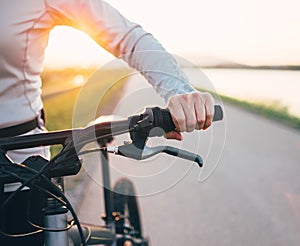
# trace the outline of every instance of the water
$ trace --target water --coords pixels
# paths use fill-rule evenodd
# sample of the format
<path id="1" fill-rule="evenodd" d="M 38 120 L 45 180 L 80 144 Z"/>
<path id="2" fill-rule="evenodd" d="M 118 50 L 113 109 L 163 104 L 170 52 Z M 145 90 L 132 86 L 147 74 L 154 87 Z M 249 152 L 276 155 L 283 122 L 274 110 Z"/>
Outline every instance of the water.
<path id="1" fill-rule="evenodd" d="M 211 90 L 209 83 L 211 83 L 218 93 L 240 99 L 244 100 L 267 103 L 274 102 L 280 102 L 283 106 L 287 106 L 290 112 L 296 116 L 300 116 L 300 71 L 270 70 L 233 69 L 203 69 L 204 76 L 199 69 L 191 68 L 186 68 L 185 71 L 192 83 L 197 86 L 203 86 Z M 207 76 L 209 81 L 204 77 Z"/>

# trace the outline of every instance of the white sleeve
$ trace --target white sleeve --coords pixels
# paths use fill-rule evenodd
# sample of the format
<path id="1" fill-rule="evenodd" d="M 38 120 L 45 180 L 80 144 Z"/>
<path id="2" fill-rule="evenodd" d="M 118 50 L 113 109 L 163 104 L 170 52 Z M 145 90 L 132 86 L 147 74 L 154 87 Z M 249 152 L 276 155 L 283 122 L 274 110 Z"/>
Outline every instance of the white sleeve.
<path id="1" fill-rule="evenodd" d="M 93 38 L 96 42 L 115 56 L 123 59 L 132 67 L 141 72 L 163 98 L 167 101 L 170 96 L 194 91 L 195 89 L 188 83 L 188 79 L 178 66 L 173 56 L 168 53 L 151 34 L 144 31 L 140 25 L 129 21 L 116 10 L 104 1 L 100 0 L 48 0 L 46 2 L 48 11 L 56 25 L 69 25 L 84 31 Z"/>

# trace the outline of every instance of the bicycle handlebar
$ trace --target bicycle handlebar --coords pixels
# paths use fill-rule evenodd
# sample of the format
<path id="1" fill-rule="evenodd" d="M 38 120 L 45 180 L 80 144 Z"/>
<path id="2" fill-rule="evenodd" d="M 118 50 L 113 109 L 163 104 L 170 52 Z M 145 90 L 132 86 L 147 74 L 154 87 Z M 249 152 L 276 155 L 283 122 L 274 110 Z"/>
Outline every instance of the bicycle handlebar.
<path id="1" fill-rule="evenodd" d="M 153 117 L 153 125 L 154 127 L 158 127 L 164 130 L 165 134 L 166 133 L 177 130 L 176 129 L 176 128 L 169 110 L 167 109 L 162 109 L 158 107 L 150 108 L 151 111 L 152 109 Z M 218 121 L 223 119 L 223 111 L 220 105 L 215 105 L 214 108 L 214 114 L 213 121 Z"/>
<path id="2" fill-rule="evenodd" d="M 105 122 L 93 125 L 85 128 L 79 129 L 67 130 L 30 135 L 4 138 L 0 139 L 0 150 L 4 153 L 9 150 L 29 148 L 41 146 L 60 144 L 64 146 L 68 145 L 69 149 L 71 148 L 79 150 L 86 144 L 95 140 L 95 135 L 99 140 L 114 136 L 115 136 L 129 132 L 133 144 L 135 148 L 128 150 L 128 145 L 124 146 L 121 146 L 121 151 L 117 153 L 131 158 L 142 160 L 142 154 L 148 137 L 157 136 L 161 136 L 165 133 L 175 130 L 175 126 L 172 120 L 172 117 L 168 109 L 162 109 L 158 107 L 146 108 L 143 114 L 131 116 L 126 120 Z M 223 111 L 221 105 L 214 105 L 215 112 L 213 120 L 216 121 L 223 119 Z"/>
<path id="3" fill-rule="evenodd" d="M 107 137 L 111 135 L 115 136 L 127 132 L 146 132 L 154 128 L 160 128 L 167 132 L 174 131 L 175 127 L 168 109 L 163 109 L 157 107 L 153 108 L 147 108 L 143 114 L 129 117 L 127 120 L 100 123 L 92 126 L 80 129 L 67 130 L 50 132 L 43 133 L 24 136 L 9 137 L 0 139 L 0 149 L 5 152 L 9 150 L 29 148 L 41 146 L 45 146 L 59 144 L 65 145 L 68 139 L 72 139 L 72 135 L 80 135 L 82 139 L 94 141 L 93 136 L 102 137 Z M 213 121 L 222 120 L 223 116 L 222 106 L 218 105 L 215 105 L 215 113 Z M 163 135 L 162 131 L 159 135 Z M 134 138 L 134 137 L 131 133 L 131 137 Z"/>
<path id="4" fill-rule="evenodd" d="M 149 136 L 161 136 L 165 133 L 171 132 L 176 130 L 176 128 L 169 110 L 168 109 L 164 109 L 157 107 L 152 108 L 146 108 L 145 112 L 139 115 L 134 115 L 136 116 L 129 117 L 130 125 L 129 123 L 130 128 L 134 128 L 134 132 L 149 134 L 152 129 L 157 128 L 163 129 L 160 131 L 156 131 Z M 223 119 L 223 111 L 221 105 L 215 105 L 214 108 L 215 113 L 212 121 L 218 121 Z M 136 137 L 131 135 L 132 140 L 134 141 Z M 139 136 L 140 138 L 140 133 Z"/>
<path id="5" fill-rule="evenodd" d="M 129 117 L 127 120 L 106 122 L 97 124 L 81 129 L 66 130 L 54 132 L 49 132 L 38 134 L 5 138 L 0 138 L 0 161 L 4 163 L 11 163 L 4 154 L 9 150 L 20 149 L 59 144 L 64 146 L 63 150 L 52 159 L 52 168 L 48 173 L 51 177 L 58 176 L 73 175 L 77 173 L 81 167 L 76 150 L 80 151 L 83 146 L 95 140 L 95 136 L 100 141 L 125 133 L 129 131 L 132 143 L 112 148 L 101 148 L 105 151 L 121 155 L 132 159 L 141 160 L 160 153 L 165 153 L 185 159 L 195 161 L 201 167 L 203 164 L 202 158 L 198 155 L 168 146 L 147 147 L 146 143 L 149 136 L 162 136 L 164 133 L 176 130 L 170 113 L 168 109 L 155 108 L 147 108 L 142 114 Z M 222 107 L 216 104 L 215 109 L 214 121 L 221 120 L 223 117 Z M 41 161 L 39 169 L 47 163 L 47 160 Z M 71 161 L 66 165 L 57 165 L 57 163 L 64 163 L 66 160 Z"/>

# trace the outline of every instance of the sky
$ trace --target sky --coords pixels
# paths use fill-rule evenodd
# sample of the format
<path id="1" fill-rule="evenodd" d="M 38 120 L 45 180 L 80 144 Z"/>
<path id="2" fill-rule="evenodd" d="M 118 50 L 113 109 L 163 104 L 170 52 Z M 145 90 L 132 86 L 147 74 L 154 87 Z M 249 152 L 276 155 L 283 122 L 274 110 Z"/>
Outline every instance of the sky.
<path id="1" fill-rule="evenodd" d="M 168 51 L 192 61 L 204 61 L 210 58 L 250 65 L 300 65 L 300 0 L 187 0 L 183 1 L 159 0 L 146 1 L 142 0 L 107 0 L 107 2 L 116 8 L 129 19 L 142 25 L 145 30 L 153 34 Z M 68 27 L 56 27 L 51 33 L 47 50 L 45 63 L 46 67 L 59 67 L 100 65 L 114 58 L 105 51 L 86 35 L 81 32 Z"/>

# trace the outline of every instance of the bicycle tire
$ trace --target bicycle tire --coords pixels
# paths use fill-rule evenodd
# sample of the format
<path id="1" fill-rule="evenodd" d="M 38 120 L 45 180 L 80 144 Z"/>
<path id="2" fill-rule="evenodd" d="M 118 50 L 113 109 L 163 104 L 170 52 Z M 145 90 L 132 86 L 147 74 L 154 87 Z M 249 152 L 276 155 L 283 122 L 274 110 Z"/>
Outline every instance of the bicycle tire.
<path id="1" fill-rule="evenodd" d="M 142 226 L 140 216 L 140 212 L 137 200 L 135 196 L 135 191 L 133 183 L 129 179 L 125 178 L 120 178 L 115 184 L 113 190 L 113 205 L 114 211 L 120 215 L 120 216 L 116 222 L 116 234 L 124 234 L 124 230 L 128 228 L 133 228 L 134 233 L 136 238 L 142 238 L 143 235 L 142 230 Z M 137 245 L 147 246 L 149 245 L 148 240 L 144 239 L 143 243 Z M 124 246 L 125 241 L 119 240 L 116 246 Z"/>

